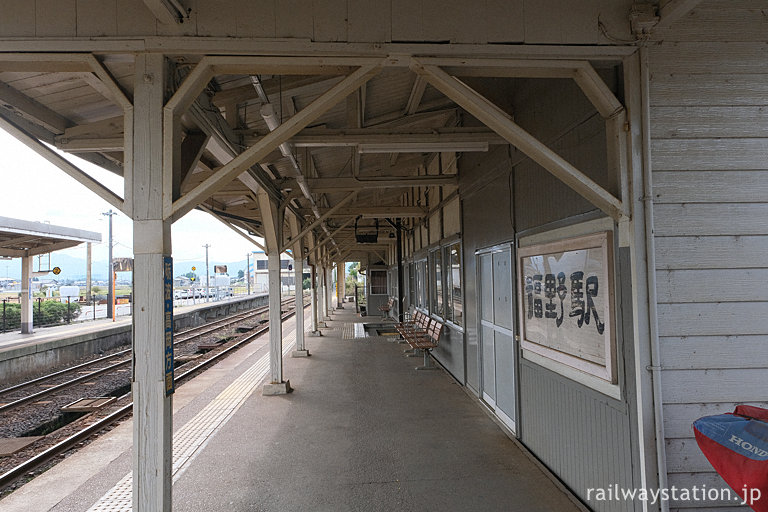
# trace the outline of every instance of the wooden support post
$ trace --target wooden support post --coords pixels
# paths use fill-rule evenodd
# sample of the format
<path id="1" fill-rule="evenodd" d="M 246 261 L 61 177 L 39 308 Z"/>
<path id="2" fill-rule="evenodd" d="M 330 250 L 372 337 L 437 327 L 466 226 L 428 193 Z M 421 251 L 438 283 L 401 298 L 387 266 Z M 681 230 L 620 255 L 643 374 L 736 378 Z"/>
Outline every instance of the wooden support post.
<path id="1" fill-rule="evenodd" d="M 170 189 L 173 161 L 163 161 L 162 143 L 163 139 L 162 111 L 164 100 L 166 69 L 164 56 L 160 54 L 139 54 L 136 59 L 135 74 L 135 100 L 131 144 L 128 149 L 132 163 L 131 182 L 125 184 L 131 191 L 134 234 L 134 287 L 133 338 L 134 372 L 132 385 L 133 399 L 133 511 L 138 512 L 172 510 L 172 389 L 166 389 L 166 374 L 170 370 L 171 382 L 173 364 L 166 359 L 166 329 L 172 322 L 172 312 L 166 313 L 164 306 L 164 260 L 171 255 L 171 222 L 163 219 L 163 202 L 171 200 L 163 194 L 164 188 Z"/>
<path id="2" fill-rule="evenodd" d="M 263 395 L 278 395 L 285 394 L 291 391 L 289 382 L 283 380 L 282 341 L 281 299 L 281 279 L 280 246 L 282 242 L 283 220 L 283 213 L 276 201 L 272 199 L 264 189 L 260 189 L 257 195 L 258 202 L 262 220 L 268 257 L 269 314 L 270 360 L 270 382 L 263 387 Z"/>
<path id="3" fill-rule="evenodd" d="M 303 237 L 297 237 L 300 227 L 299 220 L 294 216 L 290 216 L 289 223 L 292 235 L 293 249 L 296 311 L 295 318 L 296 340 L 296 349 L 292 352 L 292 357 L 305 357 L 310 355 L 305 345 L 305 336 L 303 298 L 303 270 L 304 248 Z"/>
<path id="4" fill-rule="evenodd" d="M 33 332 L 33 300 L 32 285 L 33 263 L 33 257 L 29 255 L 22 256 L 22 273 L 21 277 L 22 281 L 20 302 L 21 300 L 21 334 L 29 334 Z"/>
<path id="5" fill-rule="evenodd" d="M 337 284 L 336 288 L 337 294 L 337 309 L 343 309 L 344 285 L 345 273 L 344 262 L 340 260 L 337 264 Z"/>
<path id="6" fill-rule="evenodd" d="M 318 324 L 318 297 L 317 266 L 315 263 L 310 266 L 311 270 L 311 293 L 310 297 L 311 311 L 311 332 L 315 335 L 319 333 Z"/>

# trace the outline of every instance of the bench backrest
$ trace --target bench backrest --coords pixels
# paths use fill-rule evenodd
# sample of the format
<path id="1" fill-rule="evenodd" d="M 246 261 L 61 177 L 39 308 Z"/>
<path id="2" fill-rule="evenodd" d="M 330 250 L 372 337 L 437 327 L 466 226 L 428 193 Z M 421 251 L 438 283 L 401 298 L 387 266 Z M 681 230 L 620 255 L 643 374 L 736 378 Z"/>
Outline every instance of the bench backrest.
<path id="1" fill-rule="evenodd" d="M 443 330 L 443 323 L 438 321 L 433 321 L 427 330 L 428 334 L 435 344 L 437 344 L 439 340 Z"/>

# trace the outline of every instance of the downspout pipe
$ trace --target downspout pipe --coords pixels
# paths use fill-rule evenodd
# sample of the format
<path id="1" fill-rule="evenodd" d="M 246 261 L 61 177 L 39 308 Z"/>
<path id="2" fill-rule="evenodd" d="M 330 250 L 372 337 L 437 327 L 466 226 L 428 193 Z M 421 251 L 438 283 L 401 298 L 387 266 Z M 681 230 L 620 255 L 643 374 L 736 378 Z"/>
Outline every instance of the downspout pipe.
<path id="1" fill-rule="evenodd" d="M 651 152 L 649 66 L 648 50 L 646 46 L 640 46 L 640 63 L 642 119 L 643 182 L 645 203 L 644 208 L 645 232 L 646 267 L 651 366 L 647 369 L 651 372 L 657 459 L 659 489 L 668 489 L 668 484 L 661 381 L 662 372 L 658 326 L 658 314 L 656 288 L 656 269 L 654 236 Z M 668 512 L 669 507 L 668 501 L 662 500 L 660 504 L 662 512 Z"/>

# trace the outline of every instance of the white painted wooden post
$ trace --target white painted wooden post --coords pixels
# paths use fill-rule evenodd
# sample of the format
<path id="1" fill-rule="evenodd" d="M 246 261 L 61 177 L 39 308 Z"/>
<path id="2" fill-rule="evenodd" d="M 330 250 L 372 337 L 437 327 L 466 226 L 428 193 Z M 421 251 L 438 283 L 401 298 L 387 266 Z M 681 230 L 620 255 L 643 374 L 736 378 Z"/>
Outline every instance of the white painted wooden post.
<path id="1" fill-rule="evenodd" d="M 317 274 L 316 270 L 317 266 L 315 260 L 315 264 L 311 265 L 311 292 L 310 296 L 311 310 L 311 332 L 314 334 L 318 334 L 318 311 L 317 302 L 318 298 L 317 287 Z"/>
<path id="2" fill-rule="evenodd" d="M 341 261 L 337 263 L 337 309 L 343 309 L 343 299 L 345 292 L 344 286 L 345 272 L 344 263 L 345 262 Z"/>
<path id="3" fill-rule="evenodd" d="M 295 282 L 295 296 L 296 312 L 295 317 L 296 339 L 296 349 L 292 352 L 292 357 L 304 357 L 309 356 L 309 352 L 306 348 L 305 344 L 304 321 L 303 294 L 303 265 L 304 249 L 303 238 L 297 236 L 299 228 L 298 222 L 293 216 L 290 220 L 290 225 L 294 243 L 293 247 Z"/>
<path id="4" fill-rule="evenodd" d="M 333 272 L 332 263 L 329 262 L 329 266 L 326 269 L 326 289 L 327 293 L 326 308 L 327 306 L 326 315 L 330 321 L 333 309 L 332 303 L 333 299 Z"/>
<path id="5" fill-rule="evenodd" d="M 170 201 L 170 197 L 164 197 L 164 188 L 171 186 L 172 162 L 163 162 L 163 113 L 166 69 L 164 56 L 157 54 L 139 54 L 136 59 L 135 73 L 133 129 L 128 162 L 132 162 L 132 172 L 126 186 L 131 191 L 134 234 L 134 292 L 133 333 L 134 373 L 132 385 L 133 397 L 133 510 L 137 512 L 170 511 L 172 502 L 172 395 L 166 393 L 165 334 L 166 322 L 173 319 L 164 317 L 164 257 L 171 255 L 171 240 L 170 221 L 163 218 L 163 201 Z"/>
<path id="6" fill-rule="evenodd" d="M 263 387 L 263 395 L 276 395 L 285 394 L 291 391 L 289 382 L 283 380 L 282 341 L 281 299 L 281 268 L 279 248 L 282 242 L 283 218 L 276 202 L 262 189 L 257 193 L 258 203 L 262 218 L 266 247 L 268 251 L 269 314 L 270 356 L 270 382 Z"/>
<path id="7" fill-rule="evenodd" d="M 33 296 L 32 285 L 33 263 L 33 257 L 28 255 L 22 256 L 21 295 L 20 299 L 21 303 L 21 334 L 28 334 L 33 333 Z"/>

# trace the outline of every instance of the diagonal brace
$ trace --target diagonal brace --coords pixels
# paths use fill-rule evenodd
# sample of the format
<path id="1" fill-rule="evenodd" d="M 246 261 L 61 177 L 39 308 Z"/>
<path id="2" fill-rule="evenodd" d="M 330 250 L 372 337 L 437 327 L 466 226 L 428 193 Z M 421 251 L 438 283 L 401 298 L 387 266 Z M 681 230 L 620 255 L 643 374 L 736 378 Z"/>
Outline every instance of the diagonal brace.
<path id="1" fill-rule="evenodd" d="M 625 205 L 618 199 L 511 120 L 505 112 L 462 82 L 435 66 L 423 65 L 416 59 L 412 59 L 411 68 L 414 72 L 422 76 L 432 85 L 475 117 L 508 141 L 588 201 L 606 213 L 616 221 L 626 217 Z"/>
<path id="2" fill-rule="evenodd" d="M 276 129 L 268 134 L 224 166 L 220 170 L 200 184 L 194 189 L 173 203 L 171 216 L 178 218 L 222 188 L 244 171 L 264 158 L 281 144 L 289 139 L 335 105 L 353 91 L 379 73 L 382 68 L 383 61 L 378 65 L 369 65 L 363 66 L 327 91 Z"/>

